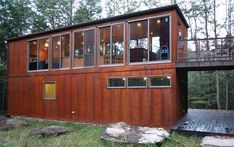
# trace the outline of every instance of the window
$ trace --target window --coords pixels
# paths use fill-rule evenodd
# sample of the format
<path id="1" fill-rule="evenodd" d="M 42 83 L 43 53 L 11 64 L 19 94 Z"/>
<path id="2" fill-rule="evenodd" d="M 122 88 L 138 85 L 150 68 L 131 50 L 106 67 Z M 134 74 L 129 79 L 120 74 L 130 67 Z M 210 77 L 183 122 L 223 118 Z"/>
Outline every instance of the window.
<path id="1" fill-rule="evenodd" d="M 65 35 L 61 35 L 53 37 L 52 38 L 52 69 L 67 68 L 71 67 L 70 66 L 70 34 L 63 34 Z"/>
<path id="2" fill-rule="evenodd" d="M 141 21 L 130 23 L 130 39 L 129 43 L 130 55 L 130 62 L 143 62 L 148 61 L 148 50 L 147 52 L 148 46 L 148 36 L 147 38 L 148 30 L 148 21 L 146 20 L 142 21 Z"/>
<path id="3" fill-rule="evenodd" d="M 83 67 L 94 66 L 95 64 L 95 44 L 95 30 L 93 29 L 89 30 L 88 30 L 76 32 L 74 34 L 74 44 L 73 61 L 73 67 Z"/>
<path id="4" fill-rule="evenodd" d="M 44 99 L 56 99 L 56 83 L 54 82 L 48 82 L 44 83 Z"/>
<path id="5" fill-rule="evenodd" d="M 99 64 L 103 65 L 114 64 L 123 64 L 124 54 L 124 28 L 123 24 L 117 24 L 115 25 L 99 28 Z"/>
<path id="6" fill-rule="evenodd" d="M 164 75 L 160 76 L 155 76 L 149 77 L 149 86 L 152 87 L 171 87 L 171 76 L 169 75 Z"/>
<path id="7" fill-rule="evenodd" d="M 42 39 L 31 41 L 29 41 L 29 56 L 28 69 L 29 71 L 36 70 L 41 70 L 48 69 L 48 56 L 49 44 L 49 40 L 48 38 L 44 38 Z"/>
<path id="8" fill-rule="evenodd" d="M 141 88 L 147 87 L 147 77 L 128 77 L 128 87 L 131 88 L 131 87 L 134 88 L 140 88 L 143 87 Z"/>
<path id="9" fill-rule="evenodd" d="M 130 60 L 129 58 L 130 63 L 137 62 L 147 62 L 151 61 L 168 60 L 170 59 L 170 42 L 169 40 L 170 34 L 169 19 L 169 16 L 155 18 L 129 23 L 129 27 L 130 31 L 129 40 Z"/>
<path id="10" fill-rule="evenodd" d="M 37 60 L 38 56 L 37 45 L 37 41 L 36 40 L 34 41 L 30 41 L 29 44 L 29 70 L 37 70 Z"/>
<path id="11" fill-rule="evenodd" d="M 124 88 L 125 86 L 125 84 L 126 78 L 109 78 L 108 81 L 108 88 Z"/>

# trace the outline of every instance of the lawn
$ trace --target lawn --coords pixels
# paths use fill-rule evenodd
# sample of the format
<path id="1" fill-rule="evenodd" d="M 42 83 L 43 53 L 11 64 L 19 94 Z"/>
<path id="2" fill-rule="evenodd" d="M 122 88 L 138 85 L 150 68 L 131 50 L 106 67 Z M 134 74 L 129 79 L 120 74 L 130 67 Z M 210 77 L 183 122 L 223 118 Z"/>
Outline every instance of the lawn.
<path id="1" fill-rule="evenodd" d="M 87 125 L 85 124 L 78 124 L 67 122 L 59 123 L 61 122 L 30 122 L 29 126 L 23 128 L 19 128 L 5 132 L 0 131 L 0 147 L 43 147 L 81 147 L 117 147 L 121 146 L 128 147 L 138 147 L 138 145 L 131 144 L 127 144 L 113 143 L 100 140 L 100 136 L 105 129 L 104 127 Z M 162 147 L 180 147 L 184 144 L 190 147 L 198 147 L 201 141 L 201 137 L 193 136 L 187 136 L 175 133 L 172 133 L 169 139 L 162 143 Z M 47 137 L 34 137 L 30 136 L 30 131 L 34 128 L 46 126 L 50 126 L 51 125 L 64 126 L 70 130 L 70 132 L 64 135 L 59 136 Z M 152 147 L 157 145 L 139 145 L 139 147 Z"/>

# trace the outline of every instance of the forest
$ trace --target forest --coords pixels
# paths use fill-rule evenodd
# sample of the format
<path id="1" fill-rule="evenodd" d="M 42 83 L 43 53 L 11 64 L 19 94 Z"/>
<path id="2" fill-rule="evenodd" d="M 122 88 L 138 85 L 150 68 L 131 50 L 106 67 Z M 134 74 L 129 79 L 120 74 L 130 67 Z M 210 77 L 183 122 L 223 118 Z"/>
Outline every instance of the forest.
<path id="1" fill-rule="evenodd" d="M 173 4 L 178 4 L 182 11 L 190 27 L 188 31 L 188 39 L 214 38 L 221 37 L 233 36 L 234 28 L 233 26 L 234 22 L 234 0 L 217 1 L 215 0 L 0 0 L 0 72 L 1 77 L 0 81 L 0 96 L 5 98 L 6 92 L 6 83 L 7 55 L 7 38 L 16 37 L 31 33 L 44 31 L 75 24 L 81 22 L 119 15 Z M 189 108 L 195 108 L 220 109 L 234 110 L 234 70 L 227 70 L 225 71 L 199 71 L 189 72 L 188 77 L 188 90 Z M 0 99 L 0 105 L 4 102 Z"/>

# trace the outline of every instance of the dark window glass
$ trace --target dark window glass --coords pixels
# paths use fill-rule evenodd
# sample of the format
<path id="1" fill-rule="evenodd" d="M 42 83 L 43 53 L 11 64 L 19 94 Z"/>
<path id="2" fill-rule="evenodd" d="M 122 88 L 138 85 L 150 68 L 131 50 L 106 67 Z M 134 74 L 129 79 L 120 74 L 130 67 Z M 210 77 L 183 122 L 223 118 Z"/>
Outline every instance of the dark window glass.
<path id="1" fill-rule="evenodd" d="M 99 39 L 99 61 L 101 65 L 106 64 L 111 64 L 111 56 L 110 41 L 110 27 L 102 27 L 104 28 L 100 28 L 99 31 L 99 36 L 100 34 Z"/>
<path id="2" fill-rule="evenodd" d="M 112 55 L 112 63 L 110 64 L 118 64 L 123 63 L 124 51 L 124 39 L 123 34 L 124 34 L 123 30 L 124 32 L 123 24 L 116 24 L 118 25 L 113 25 L 112 28 L 112 53 L 111 51 Z"/>
<path id="3" fill-rule="evenodd" d="M 95 32 L 93 28 L 92 30 L 88 30 L 84 31 L 84 66 L 94 66 L 95 62 L 94 63 L 95 59 L 95 55 L 94 57 L 95 53 L 94 55 L 95 51 Z"/>
<path id="4" fill-rule="evenodd" d="M 38 55 L 37 46 L 37 41 L 36 40 L 34 41 L 30 41 L 29 44 L 29 65 L 28 69 L 31 70 L 37 70 L 37 60 L 38 56 L 37 53 Z"/>
<path id="5" fill-rule="evenodd" d="M 141 62 L 148 61 L 148 26 L 148 21 L 146 20 L 142 21 L 141 21 L 130 23 L 130 28 L 129 26 L 130 32 L 130 40 L 129 44 L 130 54 L 130 62 Z"/>
<path id="6" fill-rule="evenodd" d="M 166 60 L 170 59 L 169 39 L 169 17 L 160 17 L 162 18 L 157 18 L 149 19 L 149 26 L 150 26 L 149 30 L 150 34 L 149 33 L 150 39 L 149 58 L 149 61 Z"/>
<path id="7" fill-rule="evenodd" d="M 70 57 L 69 59 L 70 55 L 70 34 L 64 34 L 66 35 L 61 35 L 61 68 L 69 68 L 70 66 Z"/>
<path id="8" fill-rule="evenodd" d="M 60 67 L 60 51 L 61 45 L 60 36 L 55 36 L 57 37 L 53 37 L 52 40 L 52 68 L 55 69 L 61 68 Z"/>
<path id="9" fill-rule="evenodd" d="M 125 78 L 109 78 L 108 81 L 108 87 L 111 87 L 109 88 L 114 87 L 118 88 L 119 86 L 119 88 L 121 87 L 125 87 Z"/>
<path id="10" fill-rule="evenodd" d="M 128 87 L 146 87 L 147 85 L 147 77 L 129 77 L 128 80 Z"/>
<path id="11" fill-rule="evenodd" d="M 84 59 L 83 51 L 84 53 L 83 44 L 84 44 L 83 39 L 83 35 L 84 35 L 83 31 L 78 32 L 74 33 L 74 55 L 73 66 L 75 67 L 79 67 L 84 65 L 84 60 L 83 57 Z"/>
<path id="12" fill-rule="evenodd" d="M 160 76 L 150 77 L 150 86 L 153 87 L 170 87 L 171 85 L 171 76 L 167 75 L 163 76 Z"/>
<path id="13" fill-rule="evenodd" d="M 41 69 L 48 69 L 48 56 L 49 44 L 49 40 L 50 39 L 47 38 L 39 40 L 39 53 L 38 68 Z"/>

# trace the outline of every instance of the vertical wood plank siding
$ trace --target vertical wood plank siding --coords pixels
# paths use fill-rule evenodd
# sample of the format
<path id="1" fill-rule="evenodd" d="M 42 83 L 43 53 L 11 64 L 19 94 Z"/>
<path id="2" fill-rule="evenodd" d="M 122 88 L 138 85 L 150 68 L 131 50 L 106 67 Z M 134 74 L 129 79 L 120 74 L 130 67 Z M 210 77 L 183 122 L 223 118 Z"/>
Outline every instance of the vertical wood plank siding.
<path id="1" fill-rule="evenodd" d="M 154 14 L 132 18 L 127 20 L 120 20 L 125 23 L 125 66 L 101 67 L 78 69 L 74 69 L 38 72 L 27 72 L 27 39 L 9 42 L 8 75 L 8 115 L 23 116 L 42 118 L 95 123 L 106 124 L 106 123 L 122 121 L 132 124 L 137 125 L 160 127 L 170 128 L 182 115 L 182 110 L 181 97 L 179 91 L 178 81 L 175 67 L 178 30 L 178 22 L 179 18 L 176 11 L 170 11 L 162 13 Z M 165 14 L 171 14 L 171 50 L 172 62 L 167 63 L 163 63 L 132 65 L 128 65 L 127 55 L 128 49 L 128 28 L 127 21 L 147 17 L 151 17 Z M 169 88 L 131 88 L 111 89 L 107 88 L 108 77 L 148 76 L 155 75 L 165 75 L 163 74 L 171 75 L 172 79 L 172 86 Z M 56 100 L 47 100 L 43 99 L 43 83 L 47 81 L 56 81 Z M 56 35 L 54 34 L 46 34 L 49 35 Z M 70 30 L 70 32 L 75 30 Z"/>

